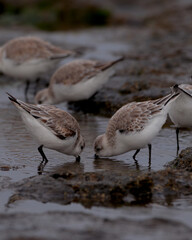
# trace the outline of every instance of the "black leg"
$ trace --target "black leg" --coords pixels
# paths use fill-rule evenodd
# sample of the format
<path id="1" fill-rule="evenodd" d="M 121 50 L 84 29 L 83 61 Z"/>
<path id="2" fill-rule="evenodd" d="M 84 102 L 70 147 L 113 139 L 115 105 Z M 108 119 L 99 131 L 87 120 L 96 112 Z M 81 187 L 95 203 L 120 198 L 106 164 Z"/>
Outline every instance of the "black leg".
<path id="1" fill-rule="evenodd" d="M 27 94 L 29 89 L 30 83 L 29 79 L 28 81 L 27 79 L 24 93 L 25 95 L 25 101 L 28 102 L 28 99 Z"/>
<path id="2" fill-rule="evenodd" d="M 48 160 L 43 151 L 43 145 L 41 145 L 38 149 L 38 150 L 42 157 L 42 162 L 43 162 L 47 163 L 48 161 Z"/>
<path id="3" fill-rule="evenodd" d="M 35 82 L 34 93 L 35 96 L 36 94 L 38 89 L 38 85 L 40 80 L 40 78 L 37 78 Z"/>
<path id="4" fill-rule="evenodd" d="M 42 160 L 39 166 L 38 167 L 38 174 L 41 175 L 46 164 L 47 164 L 48 160 L 43 151 L 43 145 L 41 145 L 38 149 L 38 150 L 42 157 Z"/>
<path id="5" fill-rule="evenodd" d="M 76 158 L 76 162 L 80 162 L 80 158 L 81 160 L 80 156 L 77 156 Z"/>
<path id="6" fill-rule="evenodd" d="M 177 147 L 177 156 L 179 152 L 179 128 L 176 128 L 176 133 Z"/>
<path id="7" fill-rule="evenodd" d="M 136 170 L 140 170 L 140 167 L 138 161 L 135 159 L 134 158 L 136 169 Z"/>
<path id="8" fill-rule="evenodd" d="M 134 162 L 135 160 L 136 169 L 139 170 L 140 170 L 139 164 L 137 160 L 136 159 L 136 155 L 139 153 L 140 149 L 137 149 L 133 156 Z"/>
<path id="9" fill-rule="evenodd" d="M 136 160 L 135 158 L 138 153 L 139 153 L 140 149 L 137 149 L 134 155 L 133 154 L 133 159 Z"/>
<path id="10" fill-rule="evenodd" d="M 150 144 L 148 144 L 149 154 L 149 164 L 148 169 L 151 170 L 151 153 L 152 145 Z"/>

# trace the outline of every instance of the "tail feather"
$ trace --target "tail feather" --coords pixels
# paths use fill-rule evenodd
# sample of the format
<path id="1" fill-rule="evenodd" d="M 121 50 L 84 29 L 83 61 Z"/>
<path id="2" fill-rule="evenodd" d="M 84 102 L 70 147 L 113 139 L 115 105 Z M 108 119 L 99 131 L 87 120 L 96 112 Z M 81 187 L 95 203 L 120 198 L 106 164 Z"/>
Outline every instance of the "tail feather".
<path id="1" fill-rule="evenodd" d="M 123 60 L 124 60 L 124 56 L 121 57 L 111 62 L 109 62 L 101 66 L 101 70 L 103 71 L 107 69 L 117 63 Z"/>
<path id="2" fill-rule="evenodd" d="M 160 105 L 164 104 L 164 102 L 170 98 L 171 94 L 170 94 L 168 95 L 167 95 L 163 97 L 159 98 L 155 100 L 153 100 L 154 103 L 158 105 Z"/>
<path id="3" fill-rule="evenodd" d="M 180 93 L 175 93 L 171 95 L 164 104 L 164 106 L 168 104 L 171 100 L 175 99 Z"/>
<path id="4" fill-rule="evenodd" d="M 154 100 L 154 103 L 158 105 L 162 105 L 166 106 L 171 100 L 177 97 L 180 93 L 179 92 L 176 92 L 169 94 L 159 99 Z"/>
<path id="5" fill-rule="evenodd" d="M 11 101 L 17 103 L 15 104 L 21 105 L 14 96 L 13 96 L 7 92 L 6 92 L 8 96 L 8 97 Z"/>
<path id="6" fill-rule="evenodd" d="M 36 106 L 32 104 L 28 104 L 24 102 L 20 101 L 22 100 L 17 100 L 15 97 L 8 93 L 7 93 L 9 97 L 8 98 L 12 101 L 15 106 L 26 111 L 26 112 L 30 113 L 32 109 L 33 110 L 36 111 L 37 109 L 37 111 L 39 110 L 37 106 L 36 108 Z"/>
<path id="7" fill-rule="evenodd" d="M 69 51 L 71 50 L 67 51 L 63 53 L 56 54 L 50 57 L 51 60 L 55 60 L 65 58 L 76 54 L 75 53 L 74 51 Z"/>
<path id="8" fill-rule="evenodd" d="M 55 60 L 65 58 L 71 55 L 69 54 L 65 54 L 63 55 L 59 55 L 51 56 L 50 58 L 51 60 Z"/>

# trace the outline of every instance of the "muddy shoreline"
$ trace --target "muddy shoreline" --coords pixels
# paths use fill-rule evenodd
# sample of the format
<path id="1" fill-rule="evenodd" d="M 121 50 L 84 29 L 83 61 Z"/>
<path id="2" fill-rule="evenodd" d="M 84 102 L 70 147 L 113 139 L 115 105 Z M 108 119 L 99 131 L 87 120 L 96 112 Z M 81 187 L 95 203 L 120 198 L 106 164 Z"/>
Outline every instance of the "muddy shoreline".
<path id="1" fill-rule="evenodd" d="M 192 192 L 192 176 L 191 169 L 188 171 L 181 169 L 175 169 L 175 161 L 182 162 L 182 166 L 185 162 L 187 166 L 192 165 L 192 148 L 187 149 L 182 151 L 179 158 L 168 164 L 168 167 L 160 171 L 145 171 L 133 170 L 126 173 L 117 173 L 108 171 L 102 172 L 89 172 L 73 171 L 72 169 L 62 168 L 62 167 L 56 171 L 48 174 L 32 177 L 12 185 L 17 192 L 9 199 L 9 204 L 19 200 L 35 200 L 46 203 L 47 202 L 53 202 L 61 204 L 79 203 L 88 208 L 95 206 L 110 207 L 135 206 L 141 206 L 153 203 L 164 205 L 171 205 L 174 200 L 183 196 L 189 196 Z M 185 161 L 187 151 L 188 161 Z M 185 158 L 181 158 L 184 154 Z"/>
<path id="2" fill-rule="evenodd" d="M 0 191 L 0 232 L 2 240 L 9 240 L 26 239 L 30 240 L 49 239 L 124 239 L 160 240 L 164 238 L 171 240 L 191 239 L 192 229 L 191 219 L 192 179 L 192 163 L 191 132 L 184 131 L 180 134 L 182 150 L 179 156 L 175 157 L 176 148 L 174 130 L 169 128 L 164 128 L 154 143 L 154 148 L 151 171 L 149 171 L 146 158 L 148 151 L 142 150 L 139 158 L 140 170 L 131 160 L 131 155 L 113 159 L 93 161 L 92 143 L 97 135 L 105 130 L 108 119 L 100 116 L 110 117 L 120 107 L 126 103 L 133 101 L 141 101 L 161 97 L 167 94 L 171 86 L 177 83 L 191 83 L 190 76 L 192 72 L 192 39 L 191 35 L 192 5 L 189 1 L 166 2 L 149 0 L 147 8 L 144 3 L 132 3 L 131 8 L 117 9 L 116 14 L 126 12 L 123 26 L 108 27 L 65 32 L 39 32 L 33 29 L 9 29 L 1 28 L 0 45 L 14 37 L 22 35 L 33 35 L 41 37 L 57 45 L 70 49 L 79 49 L 79 55 L 75 58 L 86 58 L 106 60 L 111 60 L 123 55 L 126 59 L 115 66 L 116 73 L 101 90 L 88 100 L 59 106 L 64 107 L 77 117 L 84 135 L 88 139 L 87 148 L 80 163 L 76 164 L 73 159 L 64 157 L 54 152 L 47 152 L 50 160 L 42 176 L 37 174 L 37 167 L 40 161 L 40 157 L 36 151 L 35 145 L 22 125 L 19 117 L 8 101 L 4 92 L 8 91 L 20 99 L 24 99 L 23 93 L 24 83 L 19 83 L 1 75 L 1 113 L 0 125 L 3 138 L 1 140 Z M 32 103 L 34 97 L 31 90 L 30 100 Z"/>
<path id="3" fill-rule="evenodd" d="M 166 169 L 154 172 L 134 170 L 127 172 L 111 173 L 111 171 L 99 172 L 83 172 L 77 168 L 75 169 L 59 168 L 55 171 L 43 175 L 39 175 L 25 179 L 15 183 L 11 183 L 7 178 L 1 179 L 1 192 L 10 189 L 11 191 L 8 195 L 5 201 L 6 213 L 0 212 L 0 222 L 2 227 L 1 234 L 2 239 L 56 239 L 70 238 L 72 234 L 74 239 L 109 239 L 114 238 L 123 239 L 130 235 L 133 239 L 137 236 L 139 240 L 144 236 L 156 237 L 155 231 L 160 231 L 162 236 L 166 237 L 166 232 L 169 231 L 169 239 L 180 239 L 184 236 L 189 239 L 192 232 L 191 227 L 187 225 L 181 216 L 179 221 L 174 219 L 174 214 L 181 214 L 179 210 L 176 206 L 177 199 L 187 198 L 190 206 L 192 187 L 192 175 L 191 171 L 174 169 L 176 164 L 170 163 Z M 182 151 L 179 157 L 183 162 L 182 156 L 186 156 L 186 152 L 192 152 L 192 148 L 188 149 Z M 187 208 L 182 214 L 188 214 Z M 146 217 L 145 221 L 141 221 L 144 215 Z M 151 206 L 154 212 L 151 217 Z M 122 210 L 127 211 L 123 214 Z"/>

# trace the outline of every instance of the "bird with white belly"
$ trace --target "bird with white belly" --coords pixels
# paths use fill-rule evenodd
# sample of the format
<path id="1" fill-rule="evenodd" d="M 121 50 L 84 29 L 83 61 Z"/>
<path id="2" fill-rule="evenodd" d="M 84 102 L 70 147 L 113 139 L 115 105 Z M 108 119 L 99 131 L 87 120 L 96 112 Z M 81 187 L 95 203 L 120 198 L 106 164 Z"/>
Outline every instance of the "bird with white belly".
<path id="1" fill-rule="evenodd" d="M 48 160 L 43 151 L 43 147 L 55 150 L 64 154 L 69 155 L 75 156 L 77 161 L 80 161 L 80 155 L 86 145 L 84 139 L 80 133 L 80 128 L 78 123 L 75 118 L 68 113 L 62 110 L 51 105 L 38 105 L 28 104 L 22 101 L 17 99 L 8 93 L 10 101 L 15 105 L 15 106 L 19 112 L 24 123 L 30 133 L 34 138 L 39 145 L 38 150 L 42 157 L 42 161 L 38 169 L 41 172 Z"/>
<path id="2" fill-rule="evenodd" d="M 72 61 L 62 66 L 55 72 L 51 78 L 50 82 L 49 87 L 39 91 L 35 97 L 35 103 L 40 104 L 55 104 L 66 101 L 77 101 L 89 99 L 91 97 L 103 86 L 114 73 L 113 65 L 124 59 L 120 58 L 114 61 L 104 62 L 97 61 L 81 59 Z"/>
<path id="3" fill-rule="evenodd" d="M 167 118 L 168 111 L 170 107 L 173 102 L 177 97 L 180 93 L 173 93 L 163 97 L 155 100 L 151 100 L 142 102 L 133 102 L 126 105 L 120 108 L 112 117 L 109 121 L 106 132 L 96 138 L 94 145 L 95 155 L 96 158 L 103 157 L 107 157 L 119 155 L 132 150 L 137 150 L 133 156 L 134 160 L 140 149 L 148 145 L 149 151 L 149 166 L 151 163 L 151 142 L 161 129 Z"/>
<path id="4" fill-rule="evenodd" d="M 16 79 L 24 80 L 26 81 L 25 96 L 27 96 L 28 89 L 31 81 L 37 81 L 46 73 L 52 70 L 54 70 L 57 65 L 61 59 L 65 58 L 74 53 L 68 50 L 65 50 L 52 44 L 37 37 L 24 36 L 22 37 L 14 38 L 6 43 L 0 47 L 0 71 L 4 74 L 12 77 Z"/>
<path id="5" fill-rule="evenodd" d="M 176 128 L 177 151 L 177 155 L 178 154 L 179 150 L 179 129 L 182 128 L 192 128 L 192 85 L 188 84 L 183 84 L 177 85 L 177 84 L 172 87 L 172 91 L 176 93 L 180 93 L 178 97 L 173 103 L 170 108 L 169 113 L 170 118 L 174 124 Z"/>

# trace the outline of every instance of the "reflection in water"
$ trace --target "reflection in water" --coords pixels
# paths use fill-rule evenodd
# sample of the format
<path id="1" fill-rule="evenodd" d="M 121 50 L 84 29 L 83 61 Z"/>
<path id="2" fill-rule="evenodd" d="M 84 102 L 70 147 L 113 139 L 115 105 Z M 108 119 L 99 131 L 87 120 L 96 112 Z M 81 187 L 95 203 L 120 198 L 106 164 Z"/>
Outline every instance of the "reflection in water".
<path id="1" fill-rule="evenodd" d="M 81 155 L 81 161 L 84 165 L 84 171 L 89 172 L 106 170 L 115 171 L 128 171 L 137 170 L 146 171 L 147 167 L 152 170 L 158 170 L 163 169 L 164 165 L 169 161 L 172 161 L 175 157 L 175 147 L 176 141 L 172 141 L 176 138 L 173 129 L 168 128 L 164 128 L 154 140 L 152 143 L 153 144 L 151 166 L 148 160 L 148 149 L 146 148 L 141 150 L 141 152 L 137 157 L 137 161 L 134 162 L 132 157 L 135 151 L 131 151 L 121 155 L 111 158 L 94 161 L 94 155 L 93 144 L 96 137 L 105 132 L 109 119 L 107 118 L 89 115 L 90 114 L 75 113 L 66 109 L 66 104 L 61 103 L 57 106 L 70 112 L 79 122 L 82 134 L 85 138 L 86 144 L 85 148 Z M 25 128 L 18 113 L 10 103 L 5 93 L 7 91 L 13 94 L 17 97 L 23 99 L 23 90 L 16 87 L 16 85 L 4 85 L 0 90 L 1 113 L 0 118 L 0 129 L 1 133 L 0 144 L 0 165 L 6 166 L 10 166 L 10 171 L 0 171 L 2 176 L 11 176 L 12 179 L 16 180 L 35 175 L 37 174 L 37 167 L 41 161 L 41 157 L 38 152 L 38 147 Z M 68 156 L 49 149 L 45 149 L 45 153 L 48 157 L 49 161 L 43 170 L 49 172 L 53 170 L 55 166 L 60 166 L 64 163 L 74 163 L 74 159 L 72 156 Z M 180 138 L 181 149 L 192 145 L 191 133 L 188 131 L 181 131 Z"/>
<path id="2" fill-rule="evenodd" d="M 62 175 L 66 173 L 69 173 L 73 175 L 78 174 L 83 174 L 84 172 L 84 164 L 80 162 L 74 161 L 76 162 L 68 162 L 62 165 L 58 166 L 52 168 L 50 172 L 54 174 L 55 171 L 58 175 Z"/>
<path id="3" fill-rule="evenodd" d="M 134 160 L 136 167 L 137 170 L 140 170 L 140 167 L 138 162 L 135 158 Z"/>
<path id="4" fill-rule="evenodd" d="M 45 161 L 43 159 L 39 165 L 38 165 L 37 169 L 37 173 L 40 175 L 42 175 L 43 172 L 46 165 L 48 161 L 43 162 Z"/>
<path id="5" fill-rule="evenodd" d="M 133 164 L 126 164 L 122 161 L 120 161 L 110 158 L 98 158 L 100 159 L 95 159 L 94 164 L 95 171 L 96 170 L 109 171 L 111 172 L 124 174 L 124 173 L 132 171 L 140 171 L 140 167 L 137 160 L 136 161 L 135 165 Z"/>

